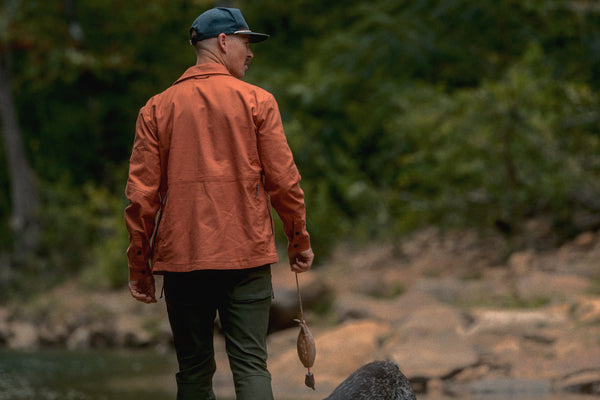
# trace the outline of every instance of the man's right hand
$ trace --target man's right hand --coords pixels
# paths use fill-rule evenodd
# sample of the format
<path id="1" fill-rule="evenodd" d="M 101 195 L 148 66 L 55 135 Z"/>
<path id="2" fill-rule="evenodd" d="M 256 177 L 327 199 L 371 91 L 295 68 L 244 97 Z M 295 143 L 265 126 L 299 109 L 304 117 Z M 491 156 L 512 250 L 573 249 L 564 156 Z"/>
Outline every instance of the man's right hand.
<path id="1" fill-rule="evenodd" d="M 129 280 L 129 288 L 132 295 L 136 300 L 146 303 L 156 303 L 157 301 L 155 295 L 155 284 L 154 277 L 151 275 L 139 280 Z"/>

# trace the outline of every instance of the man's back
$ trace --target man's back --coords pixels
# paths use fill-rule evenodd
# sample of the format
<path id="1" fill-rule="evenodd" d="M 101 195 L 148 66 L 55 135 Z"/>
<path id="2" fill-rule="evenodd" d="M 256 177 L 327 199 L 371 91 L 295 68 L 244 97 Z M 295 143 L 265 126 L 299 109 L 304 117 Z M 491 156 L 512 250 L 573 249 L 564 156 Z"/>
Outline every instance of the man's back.
<path id="1" fill-rule="evenodd" d="M 254 178 L 260 175 L 262 170 L 258 150 L 257 126 L 265 121 L 265 113 L 277 105 L 268 92 L 233 77 L 217 64 L 204 64 L 190 68 L 171 88 L 151 99 L 148 106 L 148 116 L 156 122 L 161 148 L 170 153 L 162 156 L 160 161 L 168 161 L 168 185 L 180 182 L 193 182 L 217 180 L 232 180 Z"/>
<path id="2" fill-rule="evenodd" d="M 157 235 L 153 266 L 155 271 L 185 271 L 215 268 L 242 268 L 276 262 L 277 255 L 274 243 L 269 199 L 264 186 L 275 188 L 282 185 L 289 188 L 298 182 L 299 176 L 284 135 L 276 102 L 268 92 L 233 77 L 220 64 L 203 64 L 189 68 L 173 86 L 151 99 L 140 112 L 138 131 L 145 131 L 149 137 L 156 136 L 162 185 L 168 194 Z M 131 181 L 130 187 L 135 188 L 138 183 Z"/>

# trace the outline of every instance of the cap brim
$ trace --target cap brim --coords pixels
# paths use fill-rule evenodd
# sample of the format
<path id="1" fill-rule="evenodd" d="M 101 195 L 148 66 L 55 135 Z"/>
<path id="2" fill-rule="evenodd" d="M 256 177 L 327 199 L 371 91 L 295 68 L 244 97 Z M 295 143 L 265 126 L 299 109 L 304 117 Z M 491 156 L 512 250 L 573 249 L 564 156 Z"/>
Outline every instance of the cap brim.
<path id="1" fill-rule="evenodd" d="M 246 35 L 250 38 L 250 42 L 252 43 L 256 43 L 261 42 L 269 38 L 271 36 L 266 34 L 261 33 L 253 32 L 249 30 L 239 30 L 235 32 L 234 33 L 234 34 L 241 35 Z"/>

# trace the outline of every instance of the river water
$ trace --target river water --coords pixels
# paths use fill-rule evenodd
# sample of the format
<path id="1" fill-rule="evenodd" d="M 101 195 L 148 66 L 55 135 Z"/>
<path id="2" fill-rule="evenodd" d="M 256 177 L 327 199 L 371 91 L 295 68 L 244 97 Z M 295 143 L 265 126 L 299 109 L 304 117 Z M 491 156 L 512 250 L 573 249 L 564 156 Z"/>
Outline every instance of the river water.
<path id="1" fill-rule="evenodd" d="M 43 350 L 35 352 L 0 351 L 0 400 L 125 400 L 141 398 L 148 400 L 161 400 L 173 398 L 173 377 L 166 372 L 176 369 L 170 358 L 152 351 L 102 351 L 76 352 Z"/>
<path id="2" fill-rule="evenodd" d="M 100 351 L 70 352 L 62 350 L 52 351 L 23 352 L 0 350 L 0 400 L 130 400 L 134 399 L 155 400 L 169 400 L 175 398 L 174 375 L 176 368 L 174 357 L 171 353 L 161 354 L 155 351 Z M 492 385 L 471 394 L 467 397 L 462 396 L 460 400 L 600 400 L 596 397 L 573 394 L 551 394 L 543 383 L 527 383 L 518 391 L 518 385 L 510 382 L 499 382 L 496 386 Z M 442 396 L 418 396 L 418 400 L 457 400 Z M 224 397 L 218 400 L 232 400 Z"/>

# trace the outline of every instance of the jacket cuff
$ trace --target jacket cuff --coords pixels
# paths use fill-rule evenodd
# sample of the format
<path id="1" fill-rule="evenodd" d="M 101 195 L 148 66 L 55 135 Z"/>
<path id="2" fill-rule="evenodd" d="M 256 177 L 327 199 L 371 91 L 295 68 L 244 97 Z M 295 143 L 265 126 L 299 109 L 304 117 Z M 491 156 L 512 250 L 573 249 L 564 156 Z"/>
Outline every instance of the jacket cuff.
<path id="1" fill-rule="evenodd" d="M 152 275 L 152 273 L 150 269 L 142 269 L 129 267 L 129 280 L 141 280 L 147 277 Z"/>
<path id="2" fill-rule="evenodd" d="M 288 238 L 288 252 L 298 252 L 310 249 L 310 237 L 306 229 L 303 221 L 294 221 L 293 230 Z"/>

